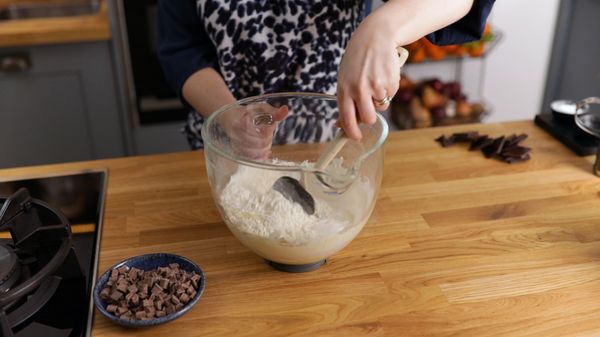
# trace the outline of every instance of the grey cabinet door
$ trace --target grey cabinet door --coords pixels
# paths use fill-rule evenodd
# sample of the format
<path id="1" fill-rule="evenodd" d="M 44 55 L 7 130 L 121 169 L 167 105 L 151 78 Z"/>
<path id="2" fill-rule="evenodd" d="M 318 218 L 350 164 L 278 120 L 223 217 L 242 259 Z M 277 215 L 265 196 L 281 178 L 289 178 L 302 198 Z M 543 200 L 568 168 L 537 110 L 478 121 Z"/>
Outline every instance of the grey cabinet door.
<path id="1" fill-rule="evenodd" d="M 17 75 L 0 78 L 0 145 L 0 167 L 92 159 L 94 155 L 94 149 L 88 136 L 89 130 L 79 77 L 74 73 L 64 73 L 33 76 L 21 76 Z"/>
<path id="2" fill-rule="evenodd" d="M 110 50 L 109 41 L 88 43 L 42 46 L 7 49 L 0 49 L 0 55 L 23 54 L 30 58 L 31 68 L 15 73 L 0 71 L 0 168 L 40 164 L 96 159 L 122 156 L 127 154 L 125 142 L 124 129 L 117 99 L 117 90 Z"/>

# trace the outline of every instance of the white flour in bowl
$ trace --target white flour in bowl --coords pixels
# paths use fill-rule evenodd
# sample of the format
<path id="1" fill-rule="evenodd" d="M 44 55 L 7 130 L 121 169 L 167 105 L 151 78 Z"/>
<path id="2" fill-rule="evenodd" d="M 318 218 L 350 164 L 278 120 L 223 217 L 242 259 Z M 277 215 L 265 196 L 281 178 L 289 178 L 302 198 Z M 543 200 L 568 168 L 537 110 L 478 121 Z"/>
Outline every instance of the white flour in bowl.
<path id="1" fill-rule="evenodd" d="M 232 175 L 229 182 L 221 192 L 220 203 L 225 216 L 225 220 L 234 234 L 240 241 L 260 255 L 273 261 L 294 264 L 311 263 L 320 260 L 341 249 L 351 241 L 362 228 L 370 212 L 368 202 L 372 197 L 368 182 L 360 179 L 341 197 L 335 196 L 326 200 L 315 198 L 315 213 L 311 215 L 306 214 L 300 205 L 287 199 L 271 188 L 275 181 L 282 176 L 291 176 L 299 180 L 299 175 L 293 176 L 290 172 L 259 169 L 241 165 L 237 172 Z"/>

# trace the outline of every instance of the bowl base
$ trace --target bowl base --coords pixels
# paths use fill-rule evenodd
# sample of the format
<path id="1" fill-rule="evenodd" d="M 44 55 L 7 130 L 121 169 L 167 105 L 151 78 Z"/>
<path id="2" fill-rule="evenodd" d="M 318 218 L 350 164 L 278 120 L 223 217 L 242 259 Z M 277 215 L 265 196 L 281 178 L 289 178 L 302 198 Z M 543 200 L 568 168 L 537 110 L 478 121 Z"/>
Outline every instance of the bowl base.
<path id="1" fill-rule="evenodd" d="M 278 270 L 291 273 L 300 273 L 312 271 L 317 269 L 321 266 L 326 263 L 326 258 L 317 262 L 306 264 L 299 265 L 285 264 L 267 260 L 266 261 L 269 265 Z"/>

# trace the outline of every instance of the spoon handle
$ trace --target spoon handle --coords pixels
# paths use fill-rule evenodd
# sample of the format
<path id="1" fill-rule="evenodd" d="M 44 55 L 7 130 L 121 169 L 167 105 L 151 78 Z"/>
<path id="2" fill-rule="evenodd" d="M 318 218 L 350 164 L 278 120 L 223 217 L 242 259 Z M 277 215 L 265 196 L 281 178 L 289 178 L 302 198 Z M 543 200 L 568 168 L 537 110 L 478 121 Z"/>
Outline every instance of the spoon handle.
<path id="1" fill-rule="evenodd" d="M 343 130 L 344 129 L 340 129 L 334 140 L 328 146 L 319 158 L 315 164 L 315 168 L 320 171 L 323 171 L 330 163 L 344 146 L 348 140 L 348 138 Z"/>

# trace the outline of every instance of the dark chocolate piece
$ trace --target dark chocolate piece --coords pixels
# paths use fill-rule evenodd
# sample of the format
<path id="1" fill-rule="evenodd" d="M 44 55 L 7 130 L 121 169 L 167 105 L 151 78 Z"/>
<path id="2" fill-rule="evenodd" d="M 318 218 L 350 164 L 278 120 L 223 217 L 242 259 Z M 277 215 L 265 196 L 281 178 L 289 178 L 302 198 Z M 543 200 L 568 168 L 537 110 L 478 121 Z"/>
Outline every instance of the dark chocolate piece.
<path id="1" fill-rule="evenodd" d="M 443 135 L 434 140 L 437 141 L 443 147 L 448 147 L 455 144 L 456 142 L 457 141 L 453 138 L 455 137 L 447 137 L 444 135 Z"/>
<path id="2" fill-rule="evenodd" d="M 501 153 L 504 143 L 505 138 L 506 137 L 502 136 L 494 139 L 492 144 L 489 145 L 482 148 L 481 150 L 485 157 L 488 158 Z"/>
<path id="3" fill-rule="evenodd" d="M 493 143 L 493 139 L 488 137 L 487 135 L 484 135 L 480 136 L 472 142 L 469 148 L 470 151 L 481 150 L 482 148 L 492 144 Z"/>
<path id="4" fill-rule="evenodd" d="M 519 157 L 519 158 L 530 152 L 532 150 L 529 148 L 520 146 L 516 145 L 518 146 L 512 146 L 503 150 L 501 154 L 504 157 Z"/>
<path id="5" fill-rule="evenodd" d="M 114 290 L 110 295 L 110 299 L 116 302 L 117 301 L 118 301 L 123 297 L 123 293 L 119 292 L 118 290 Z"/>
<path id="6" fill-rule="evenodd" d="M 518 145 L 521 141 L 525 140 L 528 136 L 528 135 L 523 133 L 517 136 L 516 134 L 511 135 L 507 140 L 507 146 L 509 146 Z"/>
<path id="7" fill-rule="evenodd" d="M 468 131 L 470 132 L 453 133 L 452 138 L 457 142 L 469 142 L 473 141 L 479 137 L 479 133 L 476 131 Z"/>

